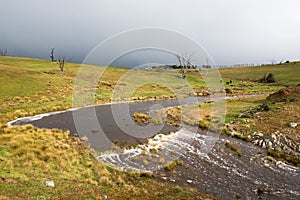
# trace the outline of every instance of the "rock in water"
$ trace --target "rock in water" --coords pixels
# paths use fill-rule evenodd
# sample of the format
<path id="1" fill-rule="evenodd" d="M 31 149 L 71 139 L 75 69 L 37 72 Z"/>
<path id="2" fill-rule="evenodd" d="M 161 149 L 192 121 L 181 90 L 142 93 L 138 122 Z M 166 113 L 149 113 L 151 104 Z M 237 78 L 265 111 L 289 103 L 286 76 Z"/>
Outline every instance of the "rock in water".
<path id="1" fill-rule="evenodd" d="M 266 142 L 262 142 L 262 146 L 261 147 L 265 149 L 266 149 Z"/>

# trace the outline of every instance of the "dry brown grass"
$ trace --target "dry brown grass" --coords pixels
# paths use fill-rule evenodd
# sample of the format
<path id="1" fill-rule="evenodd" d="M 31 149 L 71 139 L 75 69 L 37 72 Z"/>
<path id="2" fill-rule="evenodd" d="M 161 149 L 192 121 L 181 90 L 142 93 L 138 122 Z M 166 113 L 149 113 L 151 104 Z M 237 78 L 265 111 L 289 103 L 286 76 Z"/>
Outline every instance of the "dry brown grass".
<path id="1" fill-rule="evenodd" d="M 150 116 L 146 114 L 142 113 L 134 113 L 133 116 L 134 119 L 137 124 L 138 124 L 142 123 L 147 124 L 151 121 L 148 120 L 150 120 Z"/>
<path id="2" fill-rule="evenodd" d="M 82 144 L 79 138 L 74 137 L 70 137 L 70 133 L 55 129 L 50 130 L 46 129 L 36 129 L 31 125 L 27 125 L 19 127 L 7 127 L 3 124 L 0 136 L 1 152 L 7 152 L 9 156 L 3 157 L 3 160 L 10 160 L 3 167 L 8 170 L 13 169 L 29 169 L 36 168 L 40 170 L 44 173 L 51 171 L 59 174 L 66 179 L 87 179 L 94 176 L 94 181 L 98 181 L 98 176 L 105 176 L 109 177 L 110 173 L 106 170 L 105 166 L 94 159 L 86 148 Z M 14 176 L 14 171 L 10 172 L 10 176 Z M 30 178 L 30 169 L 27 177 Z"/>

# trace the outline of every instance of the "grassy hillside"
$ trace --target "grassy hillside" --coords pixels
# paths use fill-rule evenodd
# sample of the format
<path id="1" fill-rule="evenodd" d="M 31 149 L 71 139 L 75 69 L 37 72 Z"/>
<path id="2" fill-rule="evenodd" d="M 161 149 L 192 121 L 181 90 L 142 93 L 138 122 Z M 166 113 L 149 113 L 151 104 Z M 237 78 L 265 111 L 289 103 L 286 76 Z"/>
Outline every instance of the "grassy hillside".
<path id="1" fill-rule="evenodd" d="M 65 72 L 60 72 L 57 63 L 44 60 L 24 58 L 6 57 L 0 57 L 0 79 L 1 83 L 0 92 L 0 110 L 1 108 L 0 122 L 5 122 L 23 116 L 31 115 L 70 108 L 72 104 L 71 100 L 74 80 L 80 64 L 66 63 Z M 268 93 L 276 91 L 286 86 L 299 84 L 300 63 L 289 63 L 291 64 L 273 65 L 258 67 L 231 68 L 219 70 L 223 78 L 225 87 L 231 89 L 234 94 L 263 93 Z M 99 103 L 109 102 L 111 97 L 112 92 L 116 83 L 128 70 L 123 68 L 107 68 L 104 73 L 100 81 L 96 94 L 96 102 Z M 131 99 L 144 99 L 165 98 L 172 97 L 174 94 L 165 88 L 160 86 L 147 84 L 136 91 Z M 205 83 L 197 71 L 191 70 L 187 72 L 187 79 L 195 91 L 207 89 Z M 258 83 L 257 80 L 263 77 L 265 73 L 273 73 L 276 79 L 276 83 Z M 231 80 L 232 84 L 225 84 Z"/>
<path id="2" fill-rule="evenodd" d="M 279 65 L 267 65 L 252 67 L 243 67 L 236 69 L 238 68 L 228 68 L 222 69 L 220 70 L 224 79 L 226 80 L 230 80 L 230 79 L 234 80 L 245 81 L 255 81 L 263 77 L 263 75 L 269 73 L 273 73 L 275 77 L 276 81 L 277 82 L 271 85 L 296 85 L 300 83 L 300 76 L 299 78 L 300 70 L 300 63 L 298 62 L 294 62 L 292 63 L 286 63 Z"/>

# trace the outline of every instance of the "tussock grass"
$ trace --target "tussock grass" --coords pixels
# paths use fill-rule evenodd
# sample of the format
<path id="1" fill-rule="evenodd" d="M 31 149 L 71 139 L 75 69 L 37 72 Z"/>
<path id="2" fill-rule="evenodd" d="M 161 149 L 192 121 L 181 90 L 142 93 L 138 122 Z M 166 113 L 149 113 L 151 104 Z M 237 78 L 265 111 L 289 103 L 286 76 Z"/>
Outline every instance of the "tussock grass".
<path id="1" fill-rule="evenodd" d="M 4 158 L 12 161 L 11 164 L 7 163 L 3 167 L 6 169 L 20 168 L 24 167 L 37 168 L 46 173 L 50 171 L 58 173 L 66 179 L 71 179 L 76 178 L 80 179 L 92 177 L 91 174 L 96 175 L 107 176 L 111 175 L 106 170 L 105 166 L 100 164 L 93 158 L 88 150 L 84 147 L 79 139 L 74 137 L 70 137 L 69 132 L 65 132 L 58 130 L 37 129 L 30 125 L 25 126 L 8 128 L 8 127 L 3 128 L 0 137 L 0 142 L 3 152 L 10 156 Z M 13 170 L 7 176 L 14 176 Z M 30 169 L 29 171 L 28 177 L 30 177 Z M 91 169 L 92 165 L 96 168 Z"/>
<path id="2" fill-rule="evenodd" d="M 233 151 L 234 153 L 240 157 L 242 156 L 242 154 L 241 150 L 238 149 L 235 145 L 228 141 L 226 141 L 225 146 L 229 149 Z"/>
<path id="3" fill-rule="evenodd" d="M 279 158 L 287 160 L 287 161 L 292 163 L 296 165 L 300 164 L 300 158 L 296 156 L 290 155 L 287 154 L 281 151 L 275 150 L 273 150 L 269 149 L 268 152 L 268 154 L 276 158 Z"/>
<path id="4" fill-rule="evenodd" d="M 150 119 L 150 116 L 146 114 L 142 113 L 135 113 L 134 112 L 133 117 L 135 121 L 135 122 L 139 124 L 140 123 L 148 124 Z"/>
<path id="5" fill-rule="evenodd" d="M 181 160 L 177 159 L 176 160 L 168 163 L 164 168 L 166 171 L 174 171 L 176 166 L 184 164 L 183 163 Z"/>

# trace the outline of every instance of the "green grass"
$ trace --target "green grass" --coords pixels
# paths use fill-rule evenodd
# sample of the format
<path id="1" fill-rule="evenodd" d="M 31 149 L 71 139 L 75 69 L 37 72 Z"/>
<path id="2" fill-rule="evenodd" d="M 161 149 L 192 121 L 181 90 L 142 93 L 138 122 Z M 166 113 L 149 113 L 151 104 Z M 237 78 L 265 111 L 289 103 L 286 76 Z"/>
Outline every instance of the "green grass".
<path id="1" fill-rule="evenodd" d="M 168 163 L 164 168 L 166 171 L 174 171 L 176 167 L 176 166 L 181 165 L 184 163 L 180 160 L 178 159 L 174 161 Z"/>
<path id="2" fill-rule="evenodd" d="M 232 89 L 235 93 L 239 94 L 256 93 L 267 93 L 274 92 L 284 87 L 289 86 L 295 86 L 300 83 L 300 79 L 298 75 L 300 72 L 300 61 L 295 63 L 291 63 L 279 65 L 269 65 L 253 67 L 230 68 L 220 69 L 220 73 L 221 73 L 224 81 L 225 87 Z M 259 83 L 258 80 L 268 73 L 273 73 L 276 81 L 275 83 Z M 232 80 L 232 84 L 227 85 L 226 82 L 230 82 L 228 81 Z"/>
<path id="3" fill-rule="evenodd" d="M 227 123 L 238 120 L 239 121 L 243 120 L 243 118 L 238 118 L 238 115 L 246 109 L 249 108 L 253 108 L 257 106 L 262 104 L 265 100 L 266 96 L 259 96 L 255 97 L 243 97 L 236 99 L 231 99 L 227 100 L 226 107 L 227 112 L 225 122 Z"/>
<path id="4" fill-rule="evenodd" d="M 300 158 L 295 156 L 285 154 L 284 152 L 280 151 L 273 150 L 269 149 L 268 152 L 268 154 L 276 158 L 281 158 L 286 160 L 296 165 L 300 164 Z"/>
<path id="5" fill-rule="evenodd" d="M 232 151 L 237 155 L 240 157 L 242 156 L 242 154 L 241 150 L 236 147 L 235 145 L 228 141 L 226 141 L 225 146 Z"/>
<path id="6" fill-rule="evenodd" d="M 300 62 L 296 62 L 298 63 L 293 63 L 278 65 L 269 65 L 253 67 L 242 67 L 237 70 L 234 68 L 230 68 L 220 69 L 222 76 L 226 81 L 229 80 L 241 80 L 256 81 L 263 77 L 265 73 L 273 73 L 277 84 L 286 85 L 296 85 L 300 83 L 300 79 L 298 75 L 296 74 L 300 74 Z"/>

